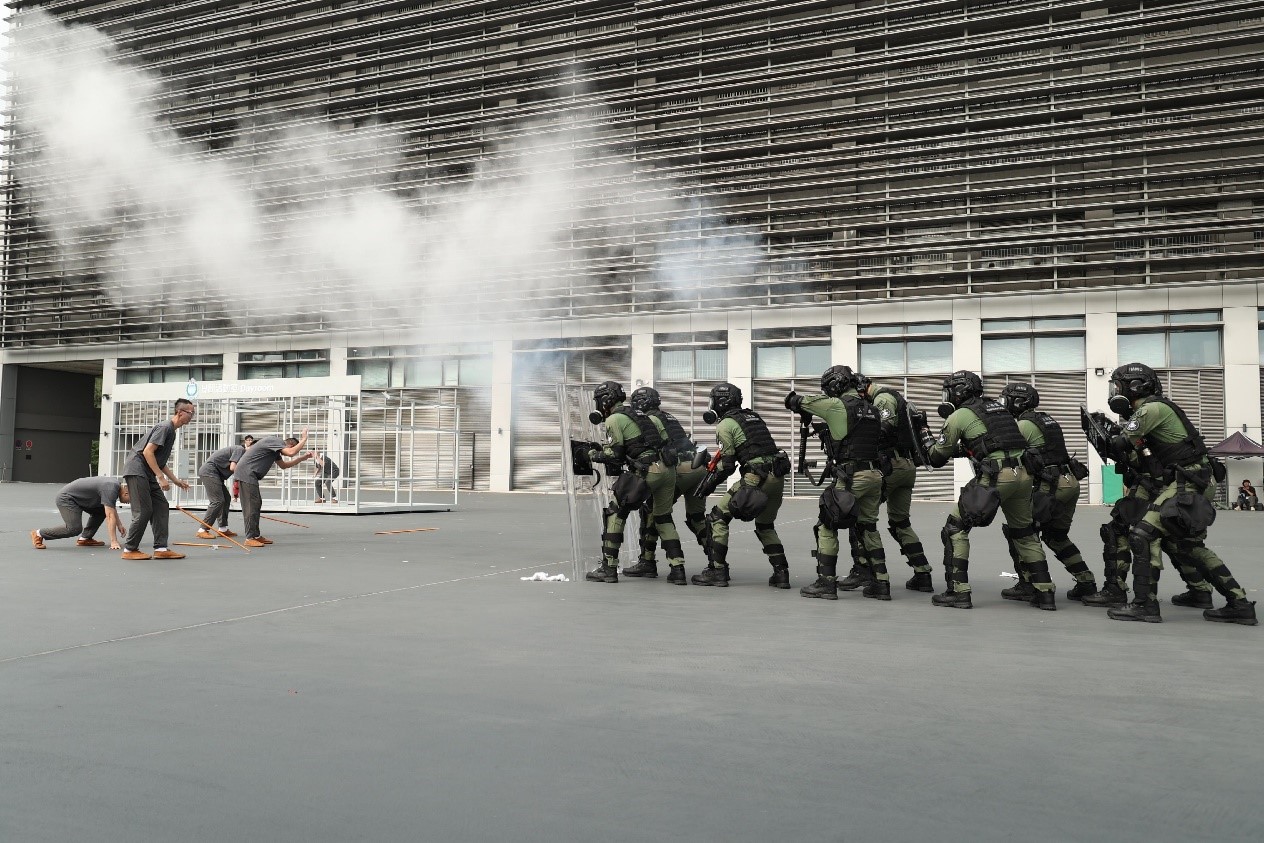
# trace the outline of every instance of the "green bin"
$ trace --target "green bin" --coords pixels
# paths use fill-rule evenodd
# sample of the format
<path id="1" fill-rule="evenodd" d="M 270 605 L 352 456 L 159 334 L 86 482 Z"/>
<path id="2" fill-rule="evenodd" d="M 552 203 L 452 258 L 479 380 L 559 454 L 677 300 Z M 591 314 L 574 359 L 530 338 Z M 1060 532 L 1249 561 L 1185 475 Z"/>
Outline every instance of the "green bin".
<path id="1" fill-rule="evenodd" d="M 1102 465 L 1101 472 L 1103 496 L 1103 504 L 1112 505 L 1123 496 L 1123 479 L 1113 464 Z"/>

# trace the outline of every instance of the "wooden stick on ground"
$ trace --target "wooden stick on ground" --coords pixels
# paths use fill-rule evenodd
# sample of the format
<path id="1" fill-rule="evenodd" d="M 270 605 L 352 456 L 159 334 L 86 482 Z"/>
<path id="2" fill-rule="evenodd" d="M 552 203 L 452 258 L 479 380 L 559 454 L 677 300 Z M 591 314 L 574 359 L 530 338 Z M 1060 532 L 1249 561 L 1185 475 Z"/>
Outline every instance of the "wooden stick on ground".
<path id="1" fill-rule="evenodd" d="M 298 523 L 260 514 L 260 518 L 306 529 L 310 529 L 307 525 L 303 525 Z"/>
<path id="2" fill-rule="evenodd" d="M 220 547 L 216 544 L 185 542 L 171 542 L 171 545 L 175 546 L 192 547 Z"/>
<path id="3" fill-rule="evenodd" d="M 217 529 L 208 525 L 192 514 L 183 508 L 177 506 L 175 508 L 195 521 L 208 531 L 215 533 L 222 538 L 243 550 L 244 552 L 249 553 L 250 549 L 230 538 Z"/>
<path id="4" fill-rule="evenodd" d="M 384 535 L 410 533 L 432 531 L 436 531 L 440 528 L 434 527 L 428 527 L 424 528 L 407 529 L 384 531 L 378 531 L 373 534 L 377 535 Z"/>

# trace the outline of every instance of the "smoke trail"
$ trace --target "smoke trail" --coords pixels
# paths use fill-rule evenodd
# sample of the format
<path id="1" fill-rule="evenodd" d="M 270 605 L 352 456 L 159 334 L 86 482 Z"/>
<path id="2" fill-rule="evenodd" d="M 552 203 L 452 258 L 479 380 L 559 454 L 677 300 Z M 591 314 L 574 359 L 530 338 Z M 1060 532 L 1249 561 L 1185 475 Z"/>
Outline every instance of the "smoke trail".
<path id="1" fill-rule="evenodd" d="M 243 124 L 234 143 L 214 149 L 181 138 L 157 111 L 162 89 L 155 79 L 126 63 L 108 37 L 87 27 L 65 26 L 44 11 L 20 12 L 12 32 L 11 63 L 18 146 L 14 173 L 52 237 L 67 275 L 96 276 L 116 304 L 135 313 L 197 309 L 240 326 L 277 324 L 337 327 L 470 321 L 480 311 L 499 317 L 612 311 L 634 304 L 705 297 L 711 287 L 738 284 L 755 274 L 761 255 L 755 235 L 727 227 L 700 202 L 669 181 L 646 182 L 630 160 L 594 140 L 592 114 L 573 112 L 549 125 L 513 127 L 516 140 L 491 150 L 470 179 L 441 187 L 409 183 L 408 138 L 388 125 L 349 130 L 326 121 L 286 126 L 268 122 Z"/>

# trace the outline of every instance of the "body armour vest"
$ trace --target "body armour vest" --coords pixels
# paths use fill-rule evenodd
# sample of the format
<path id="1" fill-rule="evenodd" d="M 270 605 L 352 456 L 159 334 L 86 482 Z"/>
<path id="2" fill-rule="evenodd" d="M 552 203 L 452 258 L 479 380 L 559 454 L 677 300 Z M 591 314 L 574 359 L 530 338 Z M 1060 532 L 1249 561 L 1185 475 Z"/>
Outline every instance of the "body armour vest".
<path id="1" fill-rule="evenodd" d="M 724 418 L 734 420 L 741 429 L 745 440 L 737 449 L 736 458 L 743 466 L 756 458 L 774 456 L 778 450 L 766 424 L 758 414 L 749 409 L 737 409 L 725 414 Z"/>
<path id="2" fill-rule="evenodd" d="M 654 410 L 645 414 L 658 419 L 664 426 L 668 440 L 672 449 L 683 455 L 691 455 L 697 450 L 695 444 L 674 415 L 660 410 Z"/>
<path id="3" fill-rule="evenodd" d="M 1159 442 L 1148 436 L 1144 439 L 1154 457 L 1165 467 L 1187 465 L 1200 461 L 1208 452 L 1204 441 L 1200 433 L 1180 407 L 1166 397 L 1157 397 L 1145 403 L 1162 403 L 1174 412 L 1186 429 L 1187 438 L 1179 442 L 1167 443 Z"/>
<path id="4" fill-rule="evenodd" d="M 1044 465 L 1050 467 L 1056 466 L 1063 467 L 1070 461 L 1070 456 L 1066 448 L 1064 435 L 1058 422 L 1046 413 L 1038 410 L 1030 410 L 1021 414 L 1018 418 L 1032 422 L 1040 429 L 1044 439 L 1044 443 L 1039 450 L 1039 454 Z"/>
<path id="5" fill-rule="evenodd" d="M 660 452 L 665 443 L 659 433 L 657 428 L 649 417 L 633 408 L 625 406 L 611 415 L 623 415 L 632 420 L 640 432 L 637 436 L 625 440 L 624 444 L 626 459 L 631 462 L 641 462 L 657 460 Z"/>
<path id="6" fill-rule="evenodd" d="M 874 391 L 874 396 L 885 394 L 893 396 L 897 402 L 896 423 L 894 430 L 890 431 L 883 430 L 880 435 L 879 442 L 879 448 L 884 451 L 894 449 L 898 455 L 907 457 L 917 452 L 912 437 L 912 423 L 909 417 L 908 404 L 902 393 L 888 387 L 880 387 Z"/>
<path id="7" fill-rule="evenodd" d="M 960 407 L 971 410 L 985 426 L 987 433 L 965 442 L 966 448 L 977 457 L 984 457 L 994 452 L 1025 451 L 1028 447 L 1027 442 L 1018 426 L 1017 421 L 1002 404 L 992 399 L 978 397 L 963 403 Z"/>
<path id="8" fill-rule="evenodd" d="M 848 422 L 848 434 L 844 439 L 833 443 L 836 462 L 840 462 L 877 460 L 879 452 L 879 440 L 881 436 L 880 415 L 874 406 L 857 396 L 844 395 L 839 398 L 846 407 Z"/>

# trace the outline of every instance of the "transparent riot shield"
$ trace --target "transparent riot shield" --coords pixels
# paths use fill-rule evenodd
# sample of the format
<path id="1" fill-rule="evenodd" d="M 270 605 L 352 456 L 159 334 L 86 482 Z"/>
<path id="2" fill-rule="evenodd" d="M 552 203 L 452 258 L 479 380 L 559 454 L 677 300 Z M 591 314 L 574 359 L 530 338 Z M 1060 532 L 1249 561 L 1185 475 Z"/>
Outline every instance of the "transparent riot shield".
<path id="1" fill-rule="evenodd" d="M 590 472 L 583 455 L 590 445 L 601 447 L 606 441 L 604 425 L 593 424 L 589 417 L 595 410 L 592 394 L 593 386 L 558 383 L 558 394 L 563 477 L 563 486 L 567 499 L 571 545 L 572 579 L 581 582 L 586 571 L 596 567 L 602 559 L 602 534 L 604 530 L 605 510 L 611 504 L 610 482 L 604 465 L 593 464 Z M 640 517 L 634 512 L 627 519 L 620 555 L 621 566 L 633 558 L 639 550 Z"/>

